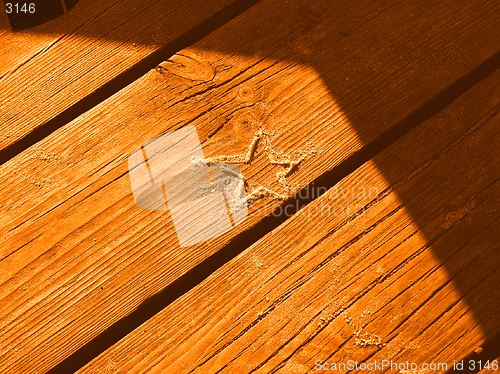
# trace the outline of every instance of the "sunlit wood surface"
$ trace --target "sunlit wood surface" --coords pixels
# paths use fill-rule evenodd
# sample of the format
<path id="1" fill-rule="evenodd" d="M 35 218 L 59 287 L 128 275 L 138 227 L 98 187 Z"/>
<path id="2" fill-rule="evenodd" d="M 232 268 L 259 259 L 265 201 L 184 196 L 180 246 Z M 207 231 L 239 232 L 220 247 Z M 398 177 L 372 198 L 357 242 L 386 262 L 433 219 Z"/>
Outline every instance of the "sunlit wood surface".
<path id="1" fill-rule="evenodd" d="M 499 136 L 500 74 L 493 73 L 393 144 L 384 145 L 384 134 L 404 126 L 405 120 L 500 51 L 500 5 L 497 1 L 379 2 L 261 1 L 200 41 L 180 51 L 125 88 L 0 166 L 0 371 L 10 373 L 45 373 L 62 362 L 148 300 L 250 231 L 255 243 L 214 273 L 82 368 L 79 372 L 156 373 L 220 372 L 235 373 L 315 373 L 315 361 L 382 360 L 450 363 L 463 357 L 500 332 L 498 320 L 499 177 L 498 140 Z M 74 11 L 83 26 L 63 23 L 63 36 L 43 32 L 48 23 L 21 34 L 27 43 L 19 51 L 6 53 L 0 76 L 3 147 L 12 144 L 230 2 L 191 1 L 185 4 L 150 4 L 134 13 L 134 1 L 86 14 L 83 0 Z M 143 211 L 134 204 L 126 160 L 134 150 L 161 135 L 189 125 L 196 126 L 207 159 L 233 161 L 242 169 L 249 201 L 249 216 L 243 223 L 227 233 L 191 247 L 180 248 L 169 211 Z M 353 155 L 378 142 L 382 151 L 353 171 L 334 174 L 341 181 L 266 236 L 251 230 L 268 214 L 285 209 L 293 192 L 332 173 Z M 109 26 L 109 35 L 93 24 L 116 14 L 122 27 Z M 0 29 L 0 43 L 13 43 L 13 33 Z M 144 8 L 150 12 L 139 32 L 137 23 Z M 88 26 L 88 34 L 75 32 Z"/>

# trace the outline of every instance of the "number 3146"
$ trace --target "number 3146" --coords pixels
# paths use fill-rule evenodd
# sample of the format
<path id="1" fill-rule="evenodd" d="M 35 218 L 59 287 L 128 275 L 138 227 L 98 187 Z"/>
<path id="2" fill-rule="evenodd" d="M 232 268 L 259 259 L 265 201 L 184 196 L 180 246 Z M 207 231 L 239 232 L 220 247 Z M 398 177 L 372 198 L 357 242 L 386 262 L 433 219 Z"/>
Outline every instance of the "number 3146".
<path id="1" fill-rule="evenodd" d="M 27 12 L 31 13 L 35 13 L 35 4 L 30 2 L 29 6 L 27 3 L 21 4 L 16 3 L 14 4 L 10 3 L 6 3 L 6 9 L 7 13 L 11 13 L 13 12 L 17 13 L 22 12 L 27 13 Z"/>

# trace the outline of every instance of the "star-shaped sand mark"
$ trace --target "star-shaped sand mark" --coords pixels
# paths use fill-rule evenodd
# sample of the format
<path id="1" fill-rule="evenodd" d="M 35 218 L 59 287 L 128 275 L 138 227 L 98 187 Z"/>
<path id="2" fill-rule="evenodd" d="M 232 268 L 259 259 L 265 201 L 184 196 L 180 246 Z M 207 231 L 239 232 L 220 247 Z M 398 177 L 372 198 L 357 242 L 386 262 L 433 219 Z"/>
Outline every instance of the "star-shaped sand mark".
<path id="1" fill-rule="evenodd" d="M 287 191 L 284 193 L 280 193 L 263 186 L 260 186 L 251 191 L 246 198 L 248 204 L 262 197 L 269 197 L 278 200 L 286 200 L 293 196 L 292 191 L 295 189 L 288 183 L 287 178 L 292 172 L 307 156 L 316 154 L 316 150 L 303 151 L 299 151 L 300 157 L 293 159 L 290 154 L 282 154 L 278 155 L 276 151 L 272 148 L 270 140 L 271 133 L 260 129 L 255 134 L 245 154 L 217 156 L 203 160 L 199 159 L 193 159 L 192 162 L 194 166 L 213 163 L 246 164 L 251 164 L 259 142 L 263 145 L 263 150 L 266 154 L 269 160 L 270 164 L 286 166 L 286 169 L 276 172 L 276 179 L 282 191 Z M 224 167 L 223 171 L 234 177 L 238 177 L 233 170 Z"/>

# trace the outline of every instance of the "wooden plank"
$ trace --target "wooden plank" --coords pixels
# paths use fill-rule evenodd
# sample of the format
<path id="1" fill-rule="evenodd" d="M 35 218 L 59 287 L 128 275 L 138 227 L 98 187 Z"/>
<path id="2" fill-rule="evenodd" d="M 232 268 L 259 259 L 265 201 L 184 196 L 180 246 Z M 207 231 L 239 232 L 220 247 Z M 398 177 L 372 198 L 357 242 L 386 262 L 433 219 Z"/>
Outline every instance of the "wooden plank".
<path id="1" fill-rule="evenodd" d="M 229 0 L 152 1 L 139 4 L 134 0 L 108 2 L 84 0 L 68 13 L 36 27 L 17 32 L 11 31 L 3 3 L 0 7 L 0 47 L 2 54 L 0 61 L 0 130 L 0 150 L 13 144 L 104 85 L 177 38 L 196 25 L 218 12 L 233 1 Z"/>
<path id="2" fill-rule="evenodd" d="M 269 135 L 259 143 L 250 164 L 240 164 L 249 194 L 260 185 L 282 193 L 284 182 L 292 188 L 308 184 L 398 122 L 452 82 L 500 50 L 496 35 L 499 3 L 459 4 L 453 1 L 426 7 L 411 0 L 382 6 L 368 1 L 354 4 L 311 2 L 294 7 L 290 2 L 264 1 L 194 46 L 186 49 L 130 86 L 1 167 L 0 171 L 1 247 L 0 298 L 3 307 L 1 315 L 0 369 L 5 370 L 44 371 L 58 363 L 206 258 L 220 250 L 237 235 L 250 228 L 283 202 L 268 197 L 252 201 L 247 220 L 230 232 L 190 248 L 179 248 L 170 213 L 143 211 L 134 205 L 126 159 L 137 147 L 165 133 L 190 125 L 196 126 L 207 158 L 246 154 L 259 128 Z M 301 160 L 292 173 L 283 177 L 292 162 Z M 282 155 L 289 162 L 271 163 Z"/>
<path id="3" fill-rule="evenodd" d="M 189 292 L 177 300 L 77 373 L 125 372 L 144 373 L 180 372 L 227 373 L 316 373 L 316 361 L 335 363 L 353 361 L 371 363 L 387 360 L 402 364 L 446 363 L 448 368 L 473 351 L 480 353 L 484 341 L 500 332 L 499 275 L 500 257 L 500 157 L 497 143 L 500 136 L 500 71 L 462 96 L 447 109 L 414 130 L 340 182 Z M 381 372 L 404 372 L 385 367 Z M 446 370 L 423 370 L 422 374 Z M 348 372 L 339 368 L 334 372 Z"/>

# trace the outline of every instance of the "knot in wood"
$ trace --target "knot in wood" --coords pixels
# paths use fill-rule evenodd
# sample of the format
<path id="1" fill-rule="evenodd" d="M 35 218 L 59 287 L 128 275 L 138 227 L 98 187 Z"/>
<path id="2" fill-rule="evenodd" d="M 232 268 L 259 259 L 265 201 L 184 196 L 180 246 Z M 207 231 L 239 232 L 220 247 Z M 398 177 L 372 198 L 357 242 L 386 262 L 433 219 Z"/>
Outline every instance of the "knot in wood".
<path id="1" fill-rule="evenodd" d="M 240 101 L 251 101 L 254 97 L 254 90 L 249 86 L 244 86 L 239 88 L 237 96 Z"/>

